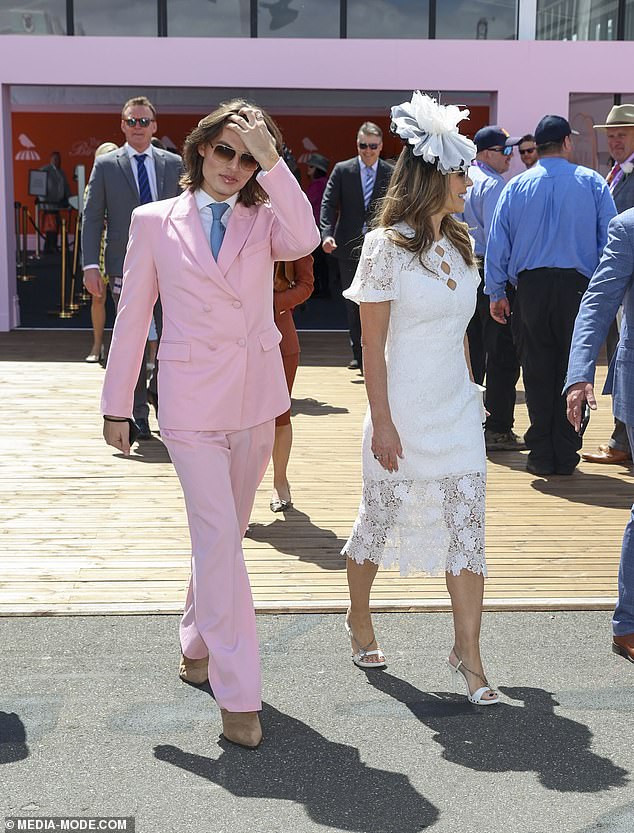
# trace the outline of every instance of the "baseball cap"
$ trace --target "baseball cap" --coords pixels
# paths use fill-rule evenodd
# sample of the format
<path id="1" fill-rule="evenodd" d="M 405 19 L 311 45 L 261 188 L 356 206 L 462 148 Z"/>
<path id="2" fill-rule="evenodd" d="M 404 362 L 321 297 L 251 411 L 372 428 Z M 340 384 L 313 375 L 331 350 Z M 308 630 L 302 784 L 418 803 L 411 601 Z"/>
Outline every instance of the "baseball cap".
<path id="1" fill-rule="evenodd" d="M 509 136 L 508 132 L 499 126 L 488 125 L 478 130 L 474 137 L 474 141 L 478 152 L 494 147 L 511 147 L 519 144 L 521 137 L 515 137 Z"/>
<path id="2" fill-rule="evenodd" d="M 565 138 L 571 134 L 578 135 L 578 131 L 572 129 L 567 119 L 561 116 L 555 115 L 546 115 L 541 119 L 534 132 L 536 143 L 538 146 L 554 142 L 560 142 Z"/>

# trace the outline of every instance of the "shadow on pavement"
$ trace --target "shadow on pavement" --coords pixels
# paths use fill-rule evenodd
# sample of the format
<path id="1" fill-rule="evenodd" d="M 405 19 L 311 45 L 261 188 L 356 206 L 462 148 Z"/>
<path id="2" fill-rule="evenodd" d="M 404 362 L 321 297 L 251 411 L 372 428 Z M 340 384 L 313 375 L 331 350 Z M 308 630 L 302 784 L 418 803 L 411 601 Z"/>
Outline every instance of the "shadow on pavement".
<path id="1" fill-rule="evenodd" d="M 0 711 L 0 764 L 12 763 L 18 761 L 23 760 L 29 756 L 29 751 L 27 743 L 26 729 L 20 717 L 15 713 L 9 713 Z"/>
<path id="2" fill-rule="evenodd" d="M 241 749 L 221 740 L 223 752 L 217 760 L 190 753 L 171 745 L 161 745 L 154 748 L 155 757 L 217 784 L 236 796 L 286 800 L 303 804 L 309 817 L 329 830 L 386 833 L 417 833 L 437 821 L 440 811 L 415 790 L 406 775 L 370 767 L 363 763 L 356 748 L 330 741 L 304 723 L 265 704 L 262 717 L 266 735 L 263 744 L 255 751 Z"/>
<path id="3" fill-rule="evenodd" d="M 284 513 L 284 520 L 277 518 L 270 524 L 250 523 L 246 537 L 251 540 L 271 544 L 277 551 L 297 557 L 300 561 L 311 562 L 326 570 L 344 570 L 346 566 L 345 559 L 339 554 L 346 540 L 339 538 L 332 530 L 320 527 L 312 523 L 310 516 L 294 507 Z"/>
<path id="4" fill-rule="evenodd" d="M 484 708 L 470 705 L 464 696 L 442 692 L 426 693 L 387 672 L 367 672 L 368 683 L 404 704 L 417 719 L 436 732 L 433 740 L 444 747 L 443 757 L 447 760 L 476 771 L 487 772 L 534 771 L 545 788 L 562 792 L 592 793 L 628 785 L 627 771 L 589 750 L 593 734 L 585 725 L 554 713 L 554 706 L 559 705 L 550 693 L 542 689 L 503 687 L 498 689 L 509 698 L 524 702 L 524 708 L 503 702 L 496 706 Z"/>

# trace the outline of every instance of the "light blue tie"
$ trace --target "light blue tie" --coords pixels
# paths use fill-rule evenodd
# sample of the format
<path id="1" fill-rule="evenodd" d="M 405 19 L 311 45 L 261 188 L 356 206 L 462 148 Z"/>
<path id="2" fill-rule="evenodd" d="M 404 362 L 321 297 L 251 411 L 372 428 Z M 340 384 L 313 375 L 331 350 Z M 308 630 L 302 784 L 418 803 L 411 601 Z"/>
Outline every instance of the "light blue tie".
<path id="1" fill-rule="evenodd" d="M 211 203 L 210 206 L 213 216 L 213 220 L 210 232 L 210 242 L 212 254 L 216 262 L 221 248 L 226 229 L 221 219 L 229 207 L 228 203 Z"/>

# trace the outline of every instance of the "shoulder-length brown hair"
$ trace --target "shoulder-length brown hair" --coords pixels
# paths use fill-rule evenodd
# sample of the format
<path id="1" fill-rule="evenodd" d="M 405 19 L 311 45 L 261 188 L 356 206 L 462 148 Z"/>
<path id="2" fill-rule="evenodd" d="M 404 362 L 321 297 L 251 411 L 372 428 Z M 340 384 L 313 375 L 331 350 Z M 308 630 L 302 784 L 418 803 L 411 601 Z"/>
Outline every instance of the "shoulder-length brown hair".
<path id="1" fill-rule="evenodd" d="M 393 172 L 388 189 L 374 224 L 390 229 L 389 235 L 395 244 L 417 255 L 421 263 L 424 255 L 434 242 L 434 233 L 431 217 L 443 210 L 449 195 L 449 177 L 439 172 L 435 165 L 425 162 L 413 154 L 411 146 L 405 145 L 402 150 Z M 452 215 L 446 215 L 441 222 L 441 231 L 457 249 L 467 265 L 475 265 L 475 259 L 467 225 L 459 221 Z M 414 236 L 407 236 L 392 227 L 399 222 L 407 223 L 414 231 Z"/>
<path id="2" fill-rule="evenodd" d="M 199 121 L 198 125 L 189 133 L 184 142 L 182 155 L 184 166 L 184 172 L 180 180 L 181 187 L 194 192 L 203 185 L 203 158 L 199 152 L 199 148 L 209 144 L 221 133 L 231 116 L 236 115 L 245 107 L 257 107 L 244 99 L 234 99 L 230 101 L 221 103 L 217 109 Z M 266 202 L 269 198 L 256 179 L 254 174 L 239 192 L 238 201 L 248 207 Z M 281 132 L 269 114 L 258 106 L 269 131 L 274 138 L 277 152 L 281 155 L 283 142 Z"/>

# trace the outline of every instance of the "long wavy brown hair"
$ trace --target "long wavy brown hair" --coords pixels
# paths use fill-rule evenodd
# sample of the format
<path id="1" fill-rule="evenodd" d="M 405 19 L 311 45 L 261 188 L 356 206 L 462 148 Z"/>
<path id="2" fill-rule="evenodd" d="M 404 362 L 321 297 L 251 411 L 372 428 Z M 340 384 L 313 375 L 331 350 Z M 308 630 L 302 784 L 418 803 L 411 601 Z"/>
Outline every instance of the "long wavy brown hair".
<path id="1" fill-rule="evenodd" d="M 209 144 L 221 133 L 228 121 L 230 116 L 239 114 L 240 110 L 247 106 L 254 107 L 261 111 L 265 123 L 275 142 L 277 152 L 281 155 L 283 142 L 280 130 L 269 114 L 258 106 L 243 99 L 235 99 L 221 103 L 217 109 L 199 121 L 198 125 L 189 133 L 184 142 L 182 155 L 184 166 L 184 172 L 180 180 L 181 187 L 194 192 L 203 185 L 203 160 L 198 151 L 199 147 Z M 268 196 L 256 179 L 254 174 L 239 192 L 238 201 L 247 207 L 263 203 L 268 200 Z"/>
<path id="2" fill-rule="evenodd" d="M 431 217 L 443 210 L 449 196 L 449 176 L 441 174 L 434 164 L 425 162 L 413 154 L 411 146 L 405 145 L 402 150 L 393 172 L 387 192 L 376 215 L 373 225 L 388 228 L 390 237 L 395 244 L 417 255 L 422 265 L 424 255 L 434 242 L 434 232 Z M 444 217 L 441 223 L 440 230 L 456 248 L 468 266 L 476 262 L 467 226 L 450 214 Z M 414 231 L 414 236 L 407 236 L 392 226 L 400 222 L 407 223 Z"/>

